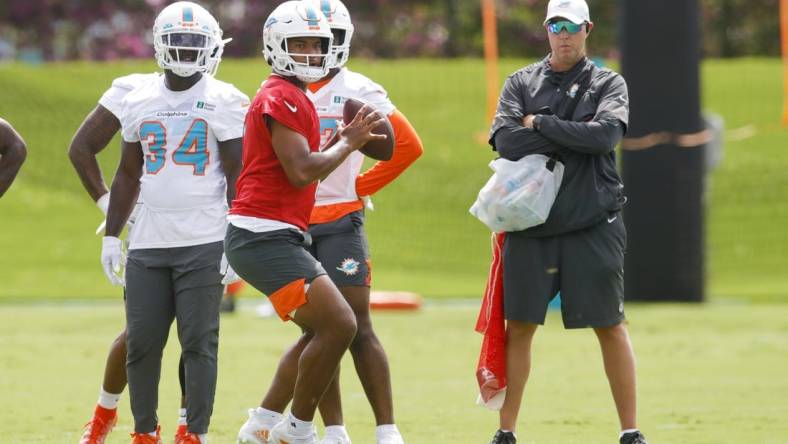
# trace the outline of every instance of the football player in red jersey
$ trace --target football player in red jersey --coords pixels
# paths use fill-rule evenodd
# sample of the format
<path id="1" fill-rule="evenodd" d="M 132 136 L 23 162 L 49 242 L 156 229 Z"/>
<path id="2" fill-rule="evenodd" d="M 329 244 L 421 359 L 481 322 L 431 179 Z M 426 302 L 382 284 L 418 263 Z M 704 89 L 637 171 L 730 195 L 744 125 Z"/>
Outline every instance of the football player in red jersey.
<path id="1" fill-rule="evenodd" d="M 12 184 L 26 157 L 26 145 L 21 137 L 8 122 L 0 118 L 0 198 Z"/>
<path id="2" fill-rule="evenodd" d="M 304 2 L 288 1 L 277 7 L 267 20 L 263 30 L 264 54 L 273 71 L 254 99 L 246 116 L 242 170 L 237 182 L 237 193 L 230 212 L 225 247 L 226 254 L 232 266 L 243 279 L 268 296 L 282 320 L 292 320 L 305 331 L 293 346 L 300 354 L 296 369 L 287 365 L 291 360 L 281 360 L 272 385 L 295 385 L 289 418 L 266 406 L 279 406 L 278 400 L 264 398 L 261 407 L 250 412 L 250 418 L 239 433 L 238 442 L 259 444 L 283 440 L 295 444 L 316 443 L 316 433 L 312 421 L 318 404 L 356 332 L 356 321 L 352 310 L 319 263 L 304 247 L 309 246 L 308 223 L 315 201 L 316 182 L 325 177 L 346 159 L 348 155 L 371 140 L 385 138 L 370 131 L 386 117 L 365 105 L 347 126 L 342 126 L 332 147 L 320 152 L 320 124 L 314 106 L 305 93 L 306 84 L 319 80 L 327 74 L 332 35 L 326 19 L 319 10 Z M 278 420 L 274 428 L 256 427 L 261 419 Z"/>
<path id="3" fill-rule="evenodd" d="M 374 331 L 370 314 L 371 260 L 364 228 L 364 196 L 368 197 L 393 181 L 421 155 L 423 149 L 419 136 L 405 117 L 390 100 L 384 88 L 365 76 L 344 67 L 348 59 L 354 27 L 348 10 L 340 0 L 308 0 L 313 7 L 321 10 L 327 19 L 333 35 L 329 74 L 319 81 L 308 84 L 306 94 L 315 105 L 321 125 L 321 148 L 331 145 L 338 121 L 345 114 L 344 103 L 351 98 L 372 105 L 387 116 L 394 130 L 393 139 L 381 142 L 396 145 L 391 160 L 377 162 L 363 174 L 364 153 L 354 152 L 326 178 L 318 183 L 315 206 L 310 217 L 309 234 L 311 238 L 310 253 L 319 261 L 354 311 L 357 323 L 357 333 L 349 348 L 360 381 L 375 416 L 376 444 L 400 444 L 404 441 L 395 422 L 389 363 L 383 346 Z M 326 429 L 321 444 L 350 444 L 351 440 L 344 425 L 338 373 L 321 399 L 319 409 Z M 267 399 L 277 399 L 281 402 L 274 410 L 282 413 L 286 407 L 294 387 L 273 385 L 269 391 Z M 282 358 L 292 360 L 290 367 L 296 367 L 300 350 L 293 349 Z M 275 416 L 258 421 L 264 427 L 273 427 Z M 248 430 L 256 420 L 250 418 Z M 259 306 L 272 309 L 270 303 Z"/>

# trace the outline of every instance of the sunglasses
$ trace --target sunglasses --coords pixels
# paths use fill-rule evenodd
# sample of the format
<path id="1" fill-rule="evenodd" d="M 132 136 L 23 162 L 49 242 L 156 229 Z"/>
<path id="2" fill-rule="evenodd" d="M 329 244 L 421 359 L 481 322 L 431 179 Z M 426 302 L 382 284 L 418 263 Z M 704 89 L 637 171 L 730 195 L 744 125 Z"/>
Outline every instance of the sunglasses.
<path id="1" fill-rule="evenodd" d="M 559 34 L 562 30 L 566 30 L 570 34 L 575 34 L 579 32 L 583 28 L 584 24 L 576 24 L 570 21 L 556 21 L 558 22 L 549 23 L 547 26 L 548 31 L 553 34 Z"/>

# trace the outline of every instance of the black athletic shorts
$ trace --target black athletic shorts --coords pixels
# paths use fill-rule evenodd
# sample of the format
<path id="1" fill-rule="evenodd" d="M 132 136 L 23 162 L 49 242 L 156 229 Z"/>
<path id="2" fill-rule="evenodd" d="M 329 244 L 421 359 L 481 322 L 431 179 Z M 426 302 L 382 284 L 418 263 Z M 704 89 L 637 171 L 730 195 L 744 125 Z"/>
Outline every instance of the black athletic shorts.
<path id="1" fill-rule="evenodd" d="M 308 232 L 312 238 L 312 243 L 308 250 L 323 266 L 331 279 L 337 287 L 352 286 L 370 286 L 371 276 L 368 245 L 363 226 L 364 222 L 364 213 L 360 210 L 350 213 L 335 221 L 319 224 L 310 225 Z"/>
<path id="2" fill-rule="evenodd" d="M 607 327 L 616 325 L 624 320 L 624 290 L 623 271 L 626 242 L 626 231 L 620 213 L 614 213 L 592 227 L 552 237 L 530 237 L 508 234 L 503 247 L 504 280 L 504 303 L 506 319 L 543 325 L 549 303 L 560 290 L 563 322 L 566 328 Z"/>
<path id="3" fill-rule="evenodd" d="M 239 228 L 229 223 L 224 245 L 226 256 L 230 264 L 239 276 L 268 297 L 278 314 L 284 320 L 289 320 L 296 309 L 307 302 L 306 293 L 308 285 L 315 279 L 325 273 L 321 265 L 307 250 L 309 242 L 309 235 L 294 229 L 284 229 L 258 233 Z"/>

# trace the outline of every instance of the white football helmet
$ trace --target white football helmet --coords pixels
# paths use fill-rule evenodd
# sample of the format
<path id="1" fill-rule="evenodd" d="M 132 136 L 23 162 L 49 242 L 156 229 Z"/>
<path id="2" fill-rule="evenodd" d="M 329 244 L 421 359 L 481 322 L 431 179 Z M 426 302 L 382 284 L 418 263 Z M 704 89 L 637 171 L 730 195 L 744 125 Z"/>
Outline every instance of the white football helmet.
<path id="1" fill-rule="evenodd" d="M 321 11 L 327 19 L 333 35 L 332 52 L 332 59 L 329 64 L 329 68 L 340 68 L 346 64 L 349 57 L 350 45 L 354 30 L 349 11 L 343 3 L 339 0 L 306 0 Z"/>
<path id="2" fill-rule="evenodd" d="M 306 83 L 313 83 L 328 75 L 332 40 L 332 34 L 325 17 L 319 9 L 315 8 L 309 3 L 298 0 L 291 0 L 281 4 L 270 14 L 263 28 L 264 57 L 275 73 L 285 76 L 293 76 Z M 321 39 L 322 47 L 321 55 L 291 53 L 287 46 L 287 40 L 296 37 L 317 37 Z M 313 66 L 309 61 L 317 58 L 321 61 L 319 66 Z M 297 62 L 292 56 L 304 57 L 305 62 Z"/>
<path id="3" fill-rule="evenodd" d="M 159 65 L 163 69 L 170 70 L 175 74 L 182 77 L 188 77 L 198 72 L 207 73 L 213 75 L 217 70 L 226 41 L 222 41 L 222 31 L 214 17 L 204 8 L 198 4 L 186 1 L 179 1 L 164 8 L 157 17 L 154 23 L 153 32 L 155 56 Z"/>

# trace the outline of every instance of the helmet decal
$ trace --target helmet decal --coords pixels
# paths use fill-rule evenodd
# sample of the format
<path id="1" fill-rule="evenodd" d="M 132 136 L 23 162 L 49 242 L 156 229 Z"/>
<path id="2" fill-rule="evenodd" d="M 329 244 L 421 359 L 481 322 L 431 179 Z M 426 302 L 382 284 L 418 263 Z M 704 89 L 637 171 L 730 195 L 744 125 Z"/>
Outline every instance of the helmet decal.
<path id="1" fill-rule="evenodd" d="M 319 18 L 316 11 L 310 6 L 306 4 L 305 9 L 306 18 L 308 22 L 310 29 L 319 29 Z"/>
<path id="2" fill-rule="evenodd" d="M 194 21 L 193 14 L 193 10 L 191 7 L 187 6 L 183 8 L 183 20 L 184 24 L 186 23 L 190 23 Z"/>
<path id="3" fill-rule="evenodd" d="M 332 13 L 330 0 L 321 0 L 320 7 L 321 5 L 321 10 L 328 20 L 330 22 L 334 21 L 333 20 L 333 15 Z"/>

